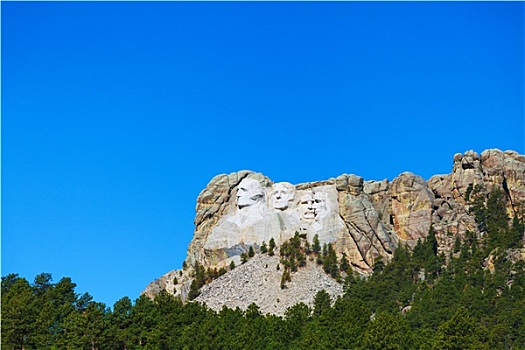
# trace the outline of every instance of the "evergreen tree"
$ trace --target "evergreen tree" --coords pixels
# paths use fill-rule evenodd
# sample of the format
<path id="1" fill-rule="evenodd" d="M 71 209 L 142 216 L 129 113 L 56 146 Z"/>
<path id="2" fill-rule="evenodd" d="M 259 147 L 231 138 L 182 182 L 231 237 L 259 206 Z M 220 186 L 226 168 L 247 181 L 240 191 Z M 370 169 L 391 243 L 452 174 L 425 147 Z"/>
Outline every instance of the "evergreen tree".
<path id="1" fill-rule="evenodd" d="M 272 237 L 269 242 L 269 248 L 271 249 L 275 249 L 276 246 L 274 238 Z"/>
<path id="2" fill-rule="evenodd" d="M 418 241 L 412 252 L 412 259 L 418 271 L 424 271 L 426 276 L 432 279 L 440 273 L 444 258 L 438 256 L 438 245 L 433 226 L 430 226 L 428 234 L 425 240 L 418 239 Z"/>
<path id="3" fill-rule="evenodd" d="M 340 270 L 344 272 L 348 273 L 350 266 L 350 265 L 347 258 L 345 253 L 343 253 L 340 262 Z"/>
<path id="4" fill-rule="evenodd" d="M 364 345 L 366 349 L 374 350 L 397 349 L 411 349 L 410 345 L 409 330 L 405 320 L 398 315 L 393 315 L 386 312 L 381 312 L 375 316 L 375 319 L 369 323 L 364 336 Z"/>
<path id="5" fill-rule="evenodd" d="M 266 242 L 263 241 L 261 247 L 261 253 L 263 253 L 263 254 L 268 252 L 268 248 Z"/>
<path id="6" fill-rule="evenodd" d="M 298 231 L 295 231 L 295 233 L 293 237 L 290 240 L 289 239 L 292 250 L 295 251 L 299 250 L 301 246 L 301 239 L 299 234 Z"/>
<path id="7" fill-rule="evenodd" d="M 150 344 L 152 341 L 152 334 L 158 326 L 160 316 L 158 313 L 158 309 L 150 298 L 143 294 L 138 298 L 135 301 L 131 311 L 131 320 L 129 328 L 129 333 L 132 336 L 131 341 L 134 346 L 130 348 L 138 348 L 139 346 L 147 348 L 154 348 L 154 344 Z M 195 283 L 193 288 L 197 287 Z"/>
<path id="8" fill-rule="evenodd" d="M 321 247 L 319 239 L 319 235 L 317 234 L 316 233 L 313 239 L 312 251 L 316 254 L 319 254 L 321 251 Z"/>
<path id="9" fill-rule="evenodd" d="M 243 264 L 247 262 L 248 258 L 247 254 L 245 253 L 241 253 L 240 258 L 241 256 L 241 263 Z"/>
<path id="10" fill-rule="evenodd" d="M 281 280 L 281 284 L 280 285 L 281 289 L 285 289 L 286 287 L 286 282 L 290 282 L 291 281 L 291 277 L 290 273 L 288 269 L 285 269 L 283 272 Z"/>
<path id="11" fill-rule="evenodd" d="M 322 291 L 317 292 L 314 299 L 314 306 L 313 315 L 315 316 L 319 316 L 324 312 L 330 309 L 331 302 L 331 298 L 329 294 L 324 290 L 320 290 Z"/>
<path id="12" fill-rule="evenodd" d="M 316 258 L 316 261 L 317 265 L 322 265 L 323 263 L 323 259 L 319 254 Z"/>
<path id="13" fill-rule="evenodd" d="M 36 277 L 33 287 L 37 296 L 34 307 L 38 312 L 35 319 L 36 328 L 32 343 L 38 348 L 51 348 L 61 336 L 64 330 L 60 325 L 69 314 L 75 311 L 77 296 L 74 290 L 76 286 L 69 277 L 65 277 L 55 284 L 51 283 L 52 279 L 50 274 L 39 281 L 45 281 L 45 287 L 38 283 L 38 279 L 47 274 L 43 274 Z"/>
<path id="14" fill-rule="evenodd" d="M 201 288 L 206 282 L 206 271 L 204 267 L 197 262 L 195 262 L 195 267 L 194 265 L 195 273 L 195 279 L 194 279 L 196 283 L 198 288 Z"/>
<path id="15" fill-rule="evenodd" d="M 195 278 L 191 283 L 190 288 L 188 295 L 188 299 L 191 300 L 192 300 L 199 296 L 200 294 L 199 285 Z"/>
<path id="16" fill-rule="evenodd" d="M 34 298 L 32 289 L 27 280 L 19 277 L 15 273 L 2 278 L 2 289 L 1 308 L 2 312 L 1 323 L 1 328 L 2 348 L 23 349 L 27 348 L 30 338 L 35 326 L 33 322 L 36 312 L 33 307 L 34 303 Z"/>
<path id="17" fill-rule="evenodd" d="M 488 344 L 486 344 L 486 337 L 487 331 L 483 325 L 470 316 L 466 308 L 460 307 L 451 319 L 445 322 L 439 327 L 433 349 L 448 349 L 452 350 L 475 349 L 489 349 Z"/>
<path id="18" fill-rule="evenodd" d="M 113 304 L 113 311 L 108 315 L 109 323 L 108 330 L 113 338 L 112 342 L 115 349 L 127 349 L 132 347 L 132 344 L 135 338 L 130 329 L 132 321 L 132 312 L 133 306 L 129 297 L 123 297 Z"/>
<path id="19" fill-rule="evenodd" d="M 323 259 L 323 268 L 326 273 L 331 275 L 332 277 L 336 279 L 340 277 L 339 269 L 337 263 L 337 258 L 336 253 L 331 244 L 325 244 L 326 250 L 327 252 Z"/>
<path id="20" fill-rule="evenodd" d="M 496 188 L 489 194 L 487 201 L 485 220 L 488 233 L 489 243 L 489 249 L 493 249 L 497 247 L 500 247 L 505 249 L 509 247 L 508 230 L 508 219 L 506 213 L 506 204 L 504 192 Z"/>
<path id="21" fill-rule="evenodd" d="M 103 303 L 94 302 L 90 302 L 82 313 L 75 312 L 68 315 L 64 321 L 64 327 L 65 331 L 61 344 L 63 348 L 73 348 L 98 349 L 108 342 L 106 335 L 107 326 L 106 315 L 107 310 Z"/>
<path id="22" fill-rule="evenodd" d="M 508 244 L 509 248 L 522 248 L 524 239 L 525 228 L 525 224 L 523 218 L 520 219 L 517 213 L 516 213 L 513 219 L 512 226 L 509 231 L 509 235 Z"/>
<path id="23" fill-rule="evenodd" d="M 310 244 L 307 240 L 305 243 L 305 252 L 308 256 L 311 252 L 311 249 Z"/>
<path id="24" fill-rule="evenodd" d="M 268 254 L 271 256 L 275 255 L 274 254 L 274 250 L 276 246 L 274 238 L 272 237 L 269 242 L 269 247 Z"/>
<path id="25" fill-rule="evenodd" d="M 293 255 L 289 258 L 288 263 L 289 269 L 293 272 L 297 272 L 298 268 L 296 261 L 294 256 Z"/>
<path id="26" fill-rule="evenodd" d="M 287 309 L 285 313 L 286 325 L 287 332 L 292 339 L 297 339 L 301 336 L 302 330 L 306 325 L 312 312 L 312 310 L 305 304 L 301 302 L 292 306 Z"/>
<path id="27" fill-rule="evenodd" d="M 254 257 L 255 253 L 253 247 L 254 246 L 250 246 L 249 248 L 248 257 Z"/>
<path id="28" fill-rule="evenodd" d="M 379 255 L 374 261 L 373 267 L 372 267 L 374 274 L 377 274 L 383 271 L 385 267 L 385 264 L 383 260 L 383 256 Z"/>

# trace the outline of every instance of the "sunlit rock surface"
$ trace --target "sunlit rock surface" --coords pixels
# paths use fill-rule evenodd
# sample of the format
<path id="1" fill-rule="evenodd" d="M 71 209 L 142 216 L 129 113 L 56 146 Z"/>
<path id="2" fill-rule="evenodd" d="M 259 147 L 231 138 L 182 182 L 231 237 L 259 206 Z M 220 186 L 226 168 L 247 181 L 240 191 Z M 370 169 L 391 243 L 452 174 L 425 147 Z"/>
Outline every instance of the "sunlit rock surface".
<path id="1" fill-rule="evenodd" d="M 361 176 L 344 174 L 331 179 L 294 185 L 286 182 L 275 183 L 263 174 L 247 171 L 219 175 L 213 178 L 197 198 L 194 236 L 189 246 L 185 263 L 187 269 L 171 271 L 150 284 L 143 293 L 152 296 L 164 289 L 186 300 L 194 273 L 193 267 L 197 264 L 212 269 L 228 269 L 232 262 L 238 267 L 241 263 L 241 254 L 247 253 L 251 246 L 258 255 L 263 242 L 268 244 L 272 238 L 278 246 L 298 232 L 311 243 L 316 234 L 322 244 L 331 243 L 339 257 L 346 256 L 355 272 L 365 276 L 371 274 L 374 261 L 380 257 L 386 262 L 391 259 L 396 248 L 402 243 L 413 249 L 419 239 L 424 239 L 432 226 L 436 233 L 440 252 L 449 253 L 457 237 L 464 238 L 468 230 L 480 236 L 475 220 L 469 213 L 465 195 L 469 185 L 482 185 L 487 192 L 495 188 L 501 188 L 508 196 L 508 214 L 511 219 L 516 205 L 525 201 L 525 156 L 512 151 L 490 149 L 478 154 L 472 151 L 454 155 L 451 174 L 432 176 L 428 181 L 410 172 L 403 173 L 391 181 L 365 181 Z M 235 280 L 235 269 L 203 288 L 203 297 L 217 308 L 223 305 L 245 307 L 253 301 L 269 312 L 281 314 L 286 301 L 276 306 L 274 299 L 272 306 L 265 302 L 284 292 L 278 288 L 267 293 L 246 294 L 238 304 L 230 301 L 240 299 L 234 296 L 239 290 L 225 287 L 212 303 L 214 290 L 221 290 L 221 280 L 233 284 L 242 282 Z M 282 274 L 273 267 L 267 269 L 264 278 L 274 284 Z M 314 284 L 307 298 L 310 302 L 321 286 Z M 262 287 L 258 281 L 249 285 L 256 289 Z M 315 266 L 307 269 L 314 276 Z M 332 288 L 333 296 L 340 292 Z M 293 297 L 280 299 L 296 301 Z M 252 267 L 250 274 L 257 277 Z M 270 299 L 263 296 L 270 293 Z"/>

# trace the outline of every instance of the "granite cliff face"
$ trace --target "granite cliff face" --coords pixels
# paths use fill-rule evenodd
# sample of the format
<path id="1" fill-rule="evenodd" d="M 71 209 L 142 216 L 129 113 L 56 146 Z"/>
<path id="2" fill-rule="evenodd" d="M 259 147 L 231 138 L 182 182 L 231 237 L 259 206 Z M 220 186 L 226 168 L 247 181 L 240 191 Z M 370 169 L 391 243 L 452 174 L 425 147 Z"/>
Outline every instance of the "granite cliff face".
<path id="1" fill-rule="evenodd" d="M 525 156 L 512 151 L 492 149 L 478 154 L 473 151 L 454 155 L 451 174 L 433 176 L 428 181 L 409 172 L 403 173 L 392 181 L 367 181 L 356 175 L 344 174 L 328 180 L 294 185 L 287 183 L 275 183 L 263 174 L 245 171 L 214 177 L 197 198 L 194 236 L 189 246 L 184 269 L 171 271 L 150 284 L 144 292 L 152 297 L 162 289 L 186 299 L 195 273 L 194 266 L 202 266 L 206 269 L 229 270 L 230 264 L 241 265 L 241 254 L 248 252 L 250 247 L 258 254 L 263 244 L 268 244 L 272 238 L 278 247 L 297 232 L 311 242 L 316 234 L 321 244 L 331 243 L 340 258 L 345 255 L 355 271 L 363 275 L 371 274 L 374 261 L 380 257 L 387 263 L 400 243 L 413 248 L 418 240 L 427 237 L 431 225 L 435 231 L 440 251 L 447 253 L 451 250 L 457 237 L 464 238 L 467 230 L 481 236 L 464 196 L 469 185 L 481 185 L 488 194 L 494 187 L 502 189 L 507 194 L 508 216 L 512 218 L 518 204 L 525 202 Z M 255 295 L 242 302 L 235 295 L 246 295 L 242 288 L 225 288 L 245 283 L 233 279 L 247 263 L 205 286 L 200 300 L 218 308 L 222 305 L 246 307 L 251 302 L 258 303 L 263 310 L 278 314 L 301 299 L 282 297 L 286 294 L 278 288 L 264 293 L 267 297 Z M 313 295 L 323 287 L 312 284 L 311 293 L 298 293 L 313 300 Z M 275 261 L 270 273 L 263 278 L 272 282 L 280 272 L 275 270 Z M 308 273 L 315 279 L 316 269 L 307 265 Z M 336 288 L 331 290 L 334 296 L 343 292 Z M 284 302 L 274 304 L 280 293 Z M 215 299 L 213 290 L 222 292 Z M 271 300 L 271 305 L 266 305 L 265 298 Z M 251 276 L 246 270 L 244 276 Z"/>

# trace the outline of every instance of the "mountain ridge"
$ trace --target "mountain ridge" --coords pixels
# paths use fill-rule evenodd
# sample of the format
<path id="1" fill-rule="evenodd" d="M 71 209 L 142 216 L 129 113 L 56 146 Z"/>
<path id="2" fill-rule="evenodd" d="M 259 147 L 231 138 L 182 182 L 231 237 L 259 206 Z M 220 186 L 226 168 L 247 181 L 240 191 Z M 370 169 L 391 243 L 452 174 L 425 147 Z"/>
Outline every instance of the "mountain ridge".
<path id="1" fill-rule="evenodd" d="M 194 298 L 200 293 L 196 300 L 205 302 L 218 308 L 222 305 L 245 308 L 249 302 L 229 303 L 212 293 L 215 288 L 221 289 L 221 282 L 249 266 L 250 261 L 244 264 L 250 248 L 259 260 L 262 244 L 268 244 L 270 239 L 275 239 L 277 254 L 281 245 L 299 233 L 309 245 L 316 234 L 322 243 L 333 246 L 339 261 L 347 257 L 352 273 L 366 277 L 372 275 L 374 265 L 379 261 L 387 263 L 392 259 L 394 251 L 401 245 L 414 248 L 419 241 L 426 238 L 431 228 L 435 232 L 438 253 L 450 257 L 457 240 L 464 241 L 471 232 L 479 238 L 484 234 L 476 221 L 467 197 L 474 188 L 481 188 L 485 197 L 496 188 L 504 193 L 508 219 L 511 221 L 525 201 L 525 156 L 513 151 L 490 149 L 479 154 L 473 151 L 455 154 L 451 173 L 432 176 L 428 181 L 410 172 L 404 172 L 391 181 L 366 181 L 357 175 L 345 174 L 326 180 L 301 184 L 275 183 L 261 173 L 246 171 L 216 175 L 197 198 L 194 236 L 188 248 L 188 253 L 182 269 L 171 271 L 149 284 L 143 293 L 151 297 L 164 290 L 185 300 Z M 282 314 L 291 304 L 282 302 L 279 307 L 274 307 L 279 294 L 287 292 L 275 286 L 268 294 L 273 296 L 272 303 L 264 302 L 264 296 L 254 296 L 252 301 L 271 313 Z M 274 263 L 271 279 L 276 279 L 285 271 L 277 269 Z M 247 294 L 242 289 L 232 289 L 228 298 L 235 299 L 235 293 Z M 300 300 L 311 304 L 313 296 L 306 300 L 300 298 L 290 299 L 290 303 Z M 207 277 L 199 279 L 196 273 L 201 268 Z M 251 191 L 252 196 L 242 196 L 241 191 Z M 291 272 L 292 281 L 299 272 Z"/>

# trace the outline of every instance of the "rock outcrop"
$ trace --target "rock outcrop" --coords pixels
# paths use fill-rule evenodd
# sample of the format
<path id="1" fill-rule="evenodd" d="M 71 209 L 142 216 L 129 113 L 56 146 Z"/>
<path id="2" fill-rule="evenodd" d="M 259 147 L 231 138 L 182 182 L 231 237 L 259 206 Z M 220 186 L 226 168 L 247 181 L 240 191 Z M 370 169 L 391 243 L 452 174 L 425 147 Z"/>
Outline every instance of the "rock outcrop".
<path id="1" fill-rule="evenodd" d="M 391 181 L 364 181 L 360 176 L 344 174 L 332 179 L 295 185 L 286 182 L 276 183 L 262 174 L 246 170 L 214 177 L 197 198 L 194 235 L 189 247 L 184 269 L 171 271 L 149 285 L 144 292 L 152 297 L 162 289 L 186 299 L 195 274 L 194 266 L 202 266 L 206 269 L 228 271 L 231 263 L 238 267 L 203 288 L 200 300 L 217 309 L 223 305 L 245 307 L 255 301 L 264 312 L 279 314 L 292 302 L 311 303 L 316 292 L 330 284 L 319 281 L 331 278 L 326 275 L 319 277 L 322 269 L 314 264 L 303 271 L 299 270 L 292 279 L 297 287 L 299 298 L 287 297 L 293 287 L 284 291 L 272 287 L 282 275 L 275 269 L 278 258 L 262 257 L 259 253 L 262 245 L 273 239 L 278 247 L 297 233 L 311 243 L 316 235 L 321 244 L 331 244 L 340 259 L 344 255 L 355 272 L 365 276 L 371 274 L 374 261 L 380 257 L 386 262 L 391 259 L 396 248 L 401 244 L 413 248 L 419 239 L 424 239 L 432 226 L 436 234 L 440 252 L 450 252 L 457 237 L 463 239 L 468 231 L 481 236 L 464 196 L 470 186 L 481 185 L 488 194 L 494 187 L 506 192 L 509 219 L 513 217 L 518 205 L 525 202 L 525 156 L 512 151 L 490 149 L 478 154 L 473 151 L 454 155 L 452 173 L 445 175 L 436 175 L 427 180 L 408 172 L 403 173 Z M 256 258 L 241 266 L 241 255 L 248 253 L 250 247 L 256 252 Z M 305 288 L 298 286 L 310 279 L 317 279 L 319 283 L 311 283 Z M 269 266 L 259 271 L 257 261 Z M 256 291 L 251 294 L 242 288 L 245 285 Z M 334 296 L 341 293 L 335 286 L 331 291 Z"/>

